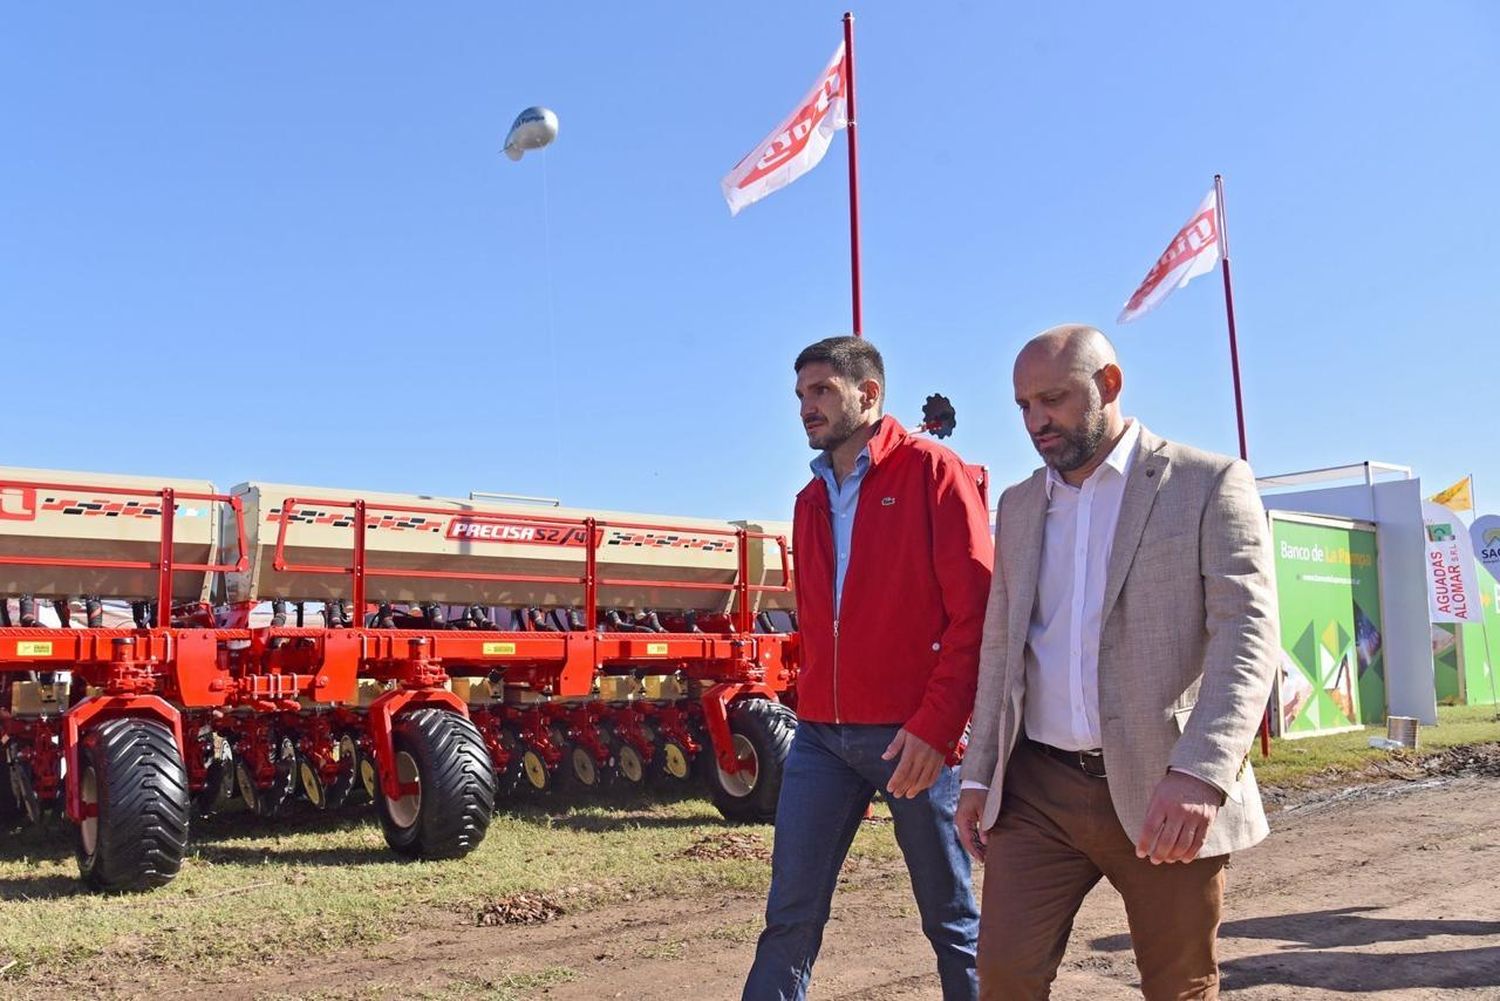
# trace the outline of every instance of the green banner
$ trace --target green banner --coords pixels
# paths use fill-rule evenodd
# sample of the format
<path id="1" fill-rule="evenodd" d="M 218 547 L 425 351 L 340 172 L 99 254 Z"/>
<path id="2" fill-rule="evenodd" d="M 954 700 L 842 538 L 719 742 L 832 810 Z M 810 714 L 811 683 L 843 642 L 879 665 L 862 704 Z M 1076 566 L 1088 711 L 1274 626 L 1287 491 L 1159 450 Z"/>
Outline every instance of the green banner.
<path id="1" fill-rule="evenodd" d="M 1500 584 L 1485 574 L 1479 574 L 1478 596 L 1483 620 L 1470 624 L 1432 624 L 1436 696 L 1439 704 L 1493 705 L 1500 701 L 1500 679 L 1496 676 L 1500 665 L 1500 599 Z"/>
<path id="2" fill-rule="evenodd" d="M 1278 687 L 1279 732 L 1290 735 L 1378 722 L 1385 716 L 1385 689 L 1376 539 L 1373 528 L 1273 514 L 1272 525 L 1283 655 Z"/>
<path id="3" fill-rule="evenodd" d="M 1457 705 L 1463 703 L 1464 680 L 1465 666 L 1462 662 L 1459 640 L 1461 631 L 1467 632 L 1469 627 L 1451 623 L 1431 623 L 1434 672 L 1434 684 L 1436 701 L 1440 705 Z"/>
<path id="4" fill-rule="evenodd" d="M 1480 575 L 1480 600 L 1483 613 L 1482 624 L 1465 627 L 1474 636 L 1473 643 L 1480 653 L 1469 662 L 1466 689 L 1470 705 L 1495 704 L 1500 701 L 1500 640 L 1500 582 L 1485 575 Z"/>

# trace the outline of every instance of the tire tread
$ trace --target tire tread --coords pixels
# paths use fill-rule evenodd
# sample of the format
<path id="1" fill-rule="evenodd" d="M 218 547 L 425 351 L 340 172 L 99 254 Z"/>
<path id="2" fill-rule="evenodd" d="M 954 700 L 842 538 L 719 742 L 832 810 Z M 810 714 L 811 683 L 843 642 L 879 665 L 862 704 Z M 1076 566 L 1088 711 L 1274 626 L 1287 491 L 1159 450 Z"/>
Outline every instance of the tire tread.
<path id="1" fill-rule="evenodd" d="M 186 770 L 172 734 L 162 725 L 150 720 L 129 717 L 105 721 L 85 735 L 85 751 L 91 758 L 99 788 L 99 812 L 94 855 L 86 858 L 80 837 L 78 852 L 81 876 L 93 889 L 114 892 L 145 890 L 165 885 L 178 873 L 187 849 L 191 811 L 191 801 Z"/>

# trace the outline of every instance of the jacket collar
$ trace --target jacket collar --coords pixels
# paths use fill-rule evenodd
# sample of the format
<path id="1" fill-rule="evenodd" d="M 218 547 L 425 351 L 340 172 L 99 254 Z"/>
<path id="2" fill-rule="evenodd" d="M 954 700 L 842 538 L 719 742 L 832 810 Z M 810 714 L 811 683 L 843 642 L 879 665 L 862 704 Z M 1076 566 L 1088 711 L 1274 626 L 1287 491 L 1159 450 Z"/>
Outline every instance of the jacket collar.
<path id="1" fill-rule="evenodd" d="M 1101 622 L 1106 621 L 1122 589 L 1124 581 L 1140 543 L 1146 523 L 1158 491 L 1166 475 L 1169 459 L 1165 452 L 1166 442 L 1143 428 L 1136 448 L 1135 461 L 1122 495 L 1120 512 L 1106 573 L 1105 595 L 1101 609 Z"/>
<path id="2" fill-rule="evenodd" d="M 876 429 L 866 447 L 871 468 L 879 466 L 883 459 L 910 438 L 909 434 L 895 417 L 886 414 L 876 425 Z M 815 475 L 799 494 L 799 498 L 827 504 L 827 489 L 821 477 Z"/>
<path id="3" fill-rule="evenodd" d="M 1123 586 L 1124 579 L 1137 549 L 1168 458 L 1163 452 L 1167 443 L 1136 421 L 1139 432 L 1130 451 L 1119 519 L 1106 572 L 1106 587 L 1100 622 L 1106 621 Z M 1034 604 L 1039 577 L 1042 539 L 1050 494 L 1048 477 L 1050 470 L 1044 466 L 1035 470 L 1022 492 L 1017 495 L 1015 511 L 1008 504 L 1001 513 L 1001 519 L 1012 518 L 1020 526 L 1018 539 L 1028 540 L 1018 547 L 1015 557 L 1018 571 L 1011 597 L 1010 634 L 1024 639 Z"/>
<path id="4" fill-rule="evenodd" d="M 1113 470 L 1121 478 L 1128 477 L 1136 453 L 1142 430 L 1140 423 L 1133 418 L 1128 418 L 1124 432 L 1100 466 L 1096 468 L 1093 475 L 1098 475 L 1106 468 Z M 1045 494 L 1050 500 L 1055 486 L 1059 483 L 1066 485 L 1066 481 L 1050 467 L 1043 467 L 1045 471 Z"/>
<path id="5" fill-rule="evenodd" d="M 895 417 L 886 414 L 881 419 L 868 445 L 872 466 L 877 465 L 896 448 L 905 442 L 910 436 Z"/>

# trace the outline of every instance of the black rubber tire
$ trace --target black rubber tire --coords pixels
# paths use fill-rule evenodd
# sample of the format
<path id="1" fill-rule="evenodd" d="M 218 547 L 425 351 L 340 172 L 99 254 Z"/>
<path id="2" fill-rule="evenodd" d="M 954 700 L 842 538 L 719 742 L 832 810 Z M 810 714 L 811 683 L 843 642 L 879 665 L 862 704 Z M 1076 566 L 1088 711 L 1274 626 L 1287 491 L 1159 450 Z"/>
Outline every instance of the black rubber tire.
<path id="1" fill-rule="evenodd" d="M 414 808 L 404 799 L 393 804 L 377 791 L 377 803 L 385 838 L 392 849 L 408 857 L 430 859 L 464 857 L 482 842 L 494 809 L 496 781 L 488 750 L 478 729 L 467 718 L 449 710 L 426 708 L 403 714 L 393 723 L 393 740 L 398 759 L 404 754 L 411 759 L 420 788 Z M 410 809 L 409 820 L 399 814 Z"/>
<path id="2" fill-rule="evenodd" d="M 496 773 L 497 798 L 515 797 L 527 783 L 523 759 L 525 744 L 518 727 L 508 723 L 501 726 L 499 740 L 509 755 L 509 762 L 503 770 Z"/>
<path id="3" fill-rule="evenodd" d="M 235 787 L 234 763 L 232 759 L 213 757 L 207 767 L 204 787 L 197 793 L 193 795 L 193 803 L 196 816 L 206 818 L 218 812 L 227 801 L 232 798 Z"/>
<path id="4" fill-rule="evenodd" d="M 756 773 L 747 790 L 727 786 L 718 768 L 712 747 L 705 747 L 703 755 L 710 759 L 705 769 L 713 803 L 727 820 L 746 823 L 768 823 L 774 820 L 785 764 L 797 726 L 796 715 L 784 705 L 760 697 L 735 702 L 729 709 L 729 726 L 732 735 L 743 738 L 755 754 Z"/>
<path id="5" fill-rule="evenodd" d="M 611 757 L 606 768 L 608 775 L 604 788 L 637 786 L 645 783 L 649 776 L 649 768 L 640 752 L 621 737 L 615 723 L 609 719 L 599 723 L 599 732 Z"/>
<path id="6" fill-rule="evenodd" d="M 633 745 L 623 742 L 614 750 L 615 768 L 618 783 L 623 786 L 631 787 L 644 785 L 650 775 L 650 767 L 644 760 L 638 749 Z"/>
<path id="7" fill-rule="evenodd" d="M 36 793 L 34 776 L 30 762 L 23 758 L 14 758 L 8 765 L 7 776 L 10 787 L 10 793 L 17 806 L 20 818 L 35 828 L 43 825 L 47 814 L 47 805 L 42 802 Z"/>
<path id="8" fill-rule="evenodd" d="M 330 808 L 330 786 L 325 783 L 314 759 L 299 753 L 296 759 L 297 783 L 300 794 L 315 810 L 326 810 Z"/>
<path id="9" fill-rule="evenodd" d="M 236 784 L 240 795 L 251 812 L 264 819 L 273 819 L 279 816 L 296 797 L 299 789 L 299 781 L 297 769 L 297 754 L 294 743 L 285 737 L 277 741 L 273 761 L 275 769 L 272 783 L 265 789 L 257 788 L 254 784 L 247 766 L 242 762 L 236 762 Z"/>
<path id="10" fill-rule="evenodd" d="M 700 758 L 713 756 L 706 750 L 695 756 L 688 751 L 685 745 L 675 738 L 668 738 L 658 742 L 654 749 L 651 766 L 651 779 L 664 788 L 679 786 L 691 780 L 697 767 L 695 763 Z M 680 774 L 673 771 L 674 766 L 680 770 Z"/>
<path id="11" fill-rule="evenodd" d="M 521 757 L 523 773 L 523 783 L 520 787 L 521 792 L 539 796 L 555 791 L 557 787 L 561 766 L 557 769 L 548 769 L 544 755 L 531 744 L 523 743 L 521 750 Z"/>
<path id="12" fill-rule="evenodd" d="M 581 743 L 566 741 L 561 746 L 563 756 L 557 770 L 557 789 L 564 792 L 595 794 L 605 791 L 613 785 L 615 774 L 613 758 L 608 764 L 600 765 L 590 750 Z"/>
<path id="13" fill-rule="evenodd" d="M 362 745 L 357 750 L 356 765 L 357 785 L 352 797 L 358 803 L 360 797 L 369 802 L 374 802 L 378 796 L 379 779 L 377 767 L 373 758 Z"/>
<path id="14" fill-rule="evenodd" d="M 339 774 L 327 787 L 327 810 L 340 810 L 349 803 L 361 785 L 358 772 L 359 764 L 358 741 L 356 735 L 351 733 L 338 734 Z"/>
<path id="15" fill-rule="evenodd" d="M 98 809 L 91 845 L 86 824 L 79 825 L 77 854 L 81 879 L 92 889 L 111 892 L 138 891 L 163 886 L 178 873 L 187 850 L 191 806 L 187 772 L 172 733 L 156 721 L 134 718 L 112 719 L 88 730 L 82 739 L 79 782 L 87 782 L 91 776 Z"/>
<path id="16" fill-rule="evenodd" d="M 0 758 L 0 829 L 7 829 L 20 823 L 24 816 L 24 811 L 12 788 L 11 769 L 9 763 Z"/>

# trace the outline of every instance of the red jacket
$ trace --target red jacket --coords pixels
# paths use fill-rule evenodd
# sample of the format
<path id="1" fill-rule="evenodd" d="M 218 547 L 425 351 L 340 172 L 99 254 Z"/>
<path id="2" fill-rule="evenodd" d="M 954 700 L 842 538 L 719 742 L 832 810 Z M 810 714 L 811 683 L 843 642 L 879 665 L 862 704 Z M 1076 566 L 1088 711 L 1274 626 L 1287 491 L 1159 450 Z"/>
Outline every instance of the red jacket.
<path id="1" fill-rule="evenodd" d="M 893 417 L 886 416 L 869 442 L 870 466 L 861 483 L 838 623 L 834 617 L 834 544 L 827 487 L 817 475 L 797 496 L 793 527 L 794 573 L 802 654 L 797 686 L 797 713 L 803 720 L 838 723 L 899 724 L 938 750 L 953 752 L 973 709 L 983 622 L 994 558 L 988 515 L 975 479 L 955 453 L 935 442 L 910 436 Z"/>

